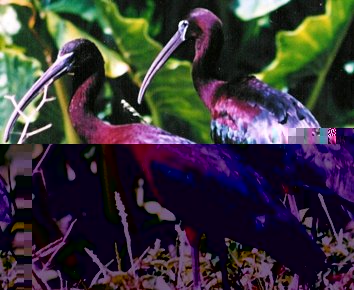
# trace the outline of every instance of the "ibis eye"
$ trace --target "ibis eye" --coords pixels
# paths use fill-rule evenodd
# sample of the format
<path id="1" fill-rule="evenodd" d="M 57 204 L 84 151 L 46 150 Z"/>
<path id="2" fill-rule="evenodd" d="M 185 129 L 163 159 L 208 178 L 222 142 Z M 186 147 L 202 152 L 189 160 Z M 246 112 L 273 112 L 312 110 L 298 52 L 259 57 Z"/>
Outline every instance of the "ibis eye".
<path id="1" fill-rule="evenodd" d="M 183 31 L 189 26 L 189 22 L 187 20 L 184 20 L 180 21 L 178 26 L 179 30 L 180 31 L 182 32 Z"/>
<path id="2" fill-rule="evenodd" d="M 178 29 L 179 32 L 183 41 L 184 41 L 186 37 L 185 37 L 187 29 L 189 25 L 189 22 L 187 20 L 183 20 L 179 22 Z"/>

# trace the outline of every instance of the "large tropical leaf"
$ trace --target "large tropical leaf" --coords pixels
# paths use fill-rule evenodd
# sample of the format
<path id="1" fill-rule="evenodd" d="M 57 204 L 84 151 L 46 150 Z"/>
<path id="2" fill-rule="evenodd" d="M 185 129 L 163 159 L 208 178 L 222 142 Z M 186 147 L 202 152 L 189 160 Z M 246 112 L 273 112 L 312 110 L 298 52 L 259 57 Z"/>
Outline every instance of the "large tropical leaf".
<path id="1" fill-rule="evenodd" d="M 94 21 L 96 18 L 96 12 L 93 0 L 68 1 L 69 0 L 55 0 L 53 1 L 48 1 L 48 3 L 43 3 L 44 8 L 53 12 L 58 13 L 69 13 L 78 15 L 82 18 L 88 21 Z"/>
<path id="2" fill-rule="evenodd" d="M 162 127 L 172 132 L 181 134 L 180 128 L 184 136 L 192 139 L 198 142 L 210 142 L 209 131 L 209 114 L 199 98 L 193 86 L 191 78 L 191 64 L 187 62 L 172 60 L 165 67 L 156 77 L 147 93 L 146 98 L 151 111 L 154 124 Z M 128 63 L 132 69 L 132 77 L 137 84 L 140 85 L 143 77 L 153 60 L 161 49 L 161 45 L 148 36 L 148 22 L 144 19 L 135 19 L 123 17 L 116 6 L 112 1 L 104 0 L 95 0 L 98 11 L 98 19 L 104 31 L 110 31 L 117 44 L 124 61 Z"/>
<path id="3" fill-rule="evenodd" d="M 14 107 L 10 100 L 5 98 L 5 96 L 14 96 L 15 100 L 18 102 L 28 89 L 35 81 L 41 73 L 41 64 L 34 58 L 27 57 L 20 51 L 13 49 L 4 49 L 0 54 L 0 127 L 1 140 L 3 135 L 5 126 L 10 116 L 14 109 Z M 29 115 L 33 111 L 34 107 L 32 104 L 26 111 Z M 14 141 L 12 137 L 11 141 Z M 19 138 L 15 138 L 16 141 Z"/>
<path id="4" fill-rule="evenodd" d="M 299 76 L 310 75 L 317 76 L 318 80 L 306 105 L 311 109 L 313 108 L 319 95 L 329 69 L 348 30 L 353 16 L 354 0 L 327 0 L 325 14 L 321 15 L 308 17 L 293 31 L 282 31 L 277 34 L 276 39 L 276 45 L 277 51 L 276 56 L 269 66 L 268 66 L 257 76 L 267 83 L 273 86 L 281 89 L 287 87 L 290 79 Z"/>

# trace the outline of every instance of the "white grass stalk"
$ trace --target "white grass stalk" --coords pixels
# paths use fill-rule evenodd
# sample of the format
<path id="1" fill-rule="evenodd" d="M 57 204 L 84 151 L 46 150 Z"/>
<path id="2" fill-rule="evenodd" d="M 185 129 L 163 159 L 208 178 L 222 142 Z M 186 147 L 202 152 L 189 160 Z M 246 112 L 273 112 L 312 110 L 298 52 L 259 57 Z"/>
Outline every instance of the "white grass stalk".
<path id="1" fill-rule="evenodd" d="M 33 174 L 39 172 L 39 169 L 43 161 L 46 157 L 53 144 L 49 144 L 42 156 L 38 163 L 37 164 L 37 165 L 33 171 Z M 44 175 L 41 172 L 42 176 Z M 43 179 L 44 181 L 44 178 Z"/>
<path id="2" fill-rule="evenodd" d="M 185 256 L 185 246 L 187 241 L 186 232 L 181 229 L 180 224 L 176 224 L 175 227 L 176 232 L 177 230 L 178 238 L 180 243 L 179 248 L 179 260 L 177 276 L 177 288 L 180 289 L 184 289 L 184 283 L 182 279 L 182 273 L 184 264 Z"/>
<path id="3" fill-rule="evenodd" d="M 113 259 L 105 265 L 101 262 L 97 256 L 92 251 L 87 248 L 85 248 L 86 253 L 91 257 L 94 263 L 96 263 L 100 270 L 99 271 L 94 277 L 92 280 L 90 287 L 90 288 L 94 285 L 98 283 L 99 276 L 102 274 L 103 274 L 105 280 L 109 280 L 112 275 L 112 273 L 108 268 L 108 266 L 114 262 L 114 259 Z"/>
<path id="4" fill-rule="evenodd" d="M 57 272 L 60 282 L 60 289 L 64 289 L 63 286 L 63 280 L 61 274 L 61 273 L 58 269 Z"/>
<path id="5" fill-rule="evenodd" d="M 300 217 L 298 208 L 296 202 L 295 196 L 292 194 L 288 194 L 288 198 L 291 212 L 300 222 Z"/>
<path id="6" fill-rule="evenodd" d="M 116 256 L 117 266 L 118 271 L 121 271 L 121 260 L 119 255 L 118 246 L 117 248 L 117 244 L 115 241 L 115 252 Z"/>
<path id="7" fill-rule="evenodd" d="M 65 244 L 66 240 L 72 229 L 74 224 L 76 223 L 77 219 L 75 219 L 70 225 L 64 237 L 63 236 L 63 240 L 56 248 L 56 249 L 50 257 L 48 261 L 43 268 L 42 271 L 46 270 L 48 268 L 54 257 L 58 252 Z"/>
<path id="8" fill-rule="evenodd" d="M 135 276 L 135 266 L 133 260 L 132 250 L 131 245 L 131 240 L 129 232 L 128 224 L 127 219 L 127 215 L 125 212 L 125 207 L 118 192 L 115 192 L 116 207 L 117 207 L 119 214 L 121 218 L 127 243 L 128 252 L 131 264 L 131 270 L 133 275 Z"/>
<path id="9" fill-rule="evenodd" d="M 32 254 L 32 261 L 33 263 L 39 260 L 39 257 L 44 257 L 52 253 L 57 249 L 55 248 L 61 244 L 62 244 L 63 237 L 62 237 L 57 240 L 49 244 L 43 248 L 37 251 Z"/>
<path id="10" fill-rule="evenodd" d="M 336 238 L 337 242 L 339 242 L 339 238 L 338 234 L 337 234 L 332 220 L 330 216 L 326 205 L 323 197 L 319 192 L 318 196 L 320 200 L 322 206 L 326 214 L 331 226 L 333 233 Z"/>

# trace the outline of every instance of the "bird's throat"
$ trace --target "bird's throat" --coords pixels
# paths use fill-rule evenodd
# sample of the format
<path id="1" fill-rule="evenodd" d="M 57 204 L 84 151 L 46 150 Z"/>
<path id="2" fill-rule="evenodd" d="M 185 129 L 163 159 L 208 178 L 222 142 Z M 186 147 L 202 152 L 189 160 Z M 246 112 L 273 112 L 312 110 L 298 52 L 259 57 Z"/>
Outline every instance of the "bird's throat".
<path id="1" fill-rule="evenodd" d="M 213 96 L 215 96 L 215 90 L 224 82 L 218 79 L 218 73 L 219 75 L 218 68 L 219 70 L 218 61 L 222 45 L 222 40 L 212 34 L 213 35 L 205 35 L 201 38 L 196 40 L 195 48 L 196 54 L 193 62 L 192 75 L 194 86 L 202 100 L 209 109 L 211 108 L 213 101 Z"/>
<path id="2" fill-rule="evenodd" d="M 84 80 L 76 79 L 74 78 L 73 88 L 74 93 L 71 100 L 69 108 L 69 112 L 72 123 L 74 127 L 82 138 L 86 140 L 90 140 L 93 135 L 97 132 L 100 126 L 103 122 L 95 116 L 94 109 L 95 100 L 97 95 L 98 95 L 103 84 L 103 77 L 100 77 L 100 73 L 96 72 L 91 75 Z"/>

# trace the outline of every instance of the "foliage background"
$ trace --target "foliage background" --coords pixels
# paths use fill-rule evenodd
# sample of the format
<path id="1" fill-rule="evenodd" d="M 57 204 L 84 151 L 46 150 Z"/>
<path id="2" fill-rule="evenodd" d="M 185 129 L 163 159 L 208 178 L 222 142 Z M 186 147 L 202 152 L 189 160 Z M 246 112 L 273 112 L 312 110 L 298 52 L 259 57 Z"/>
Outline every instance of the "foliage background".
<path id="1" fill-rule="evenodd" d="M 354 0 L 287 0 L 283 1 L 267 0 L 252 1 L 232 0 L 227 1 L 133 0 L 85 0 L 79 1 L 57 0 L 0 0 L 0 135 L 14 106 L 3 96 L 14 95 L 18 101 L 39 76 L 54 60 L 58 50 L 65 42 L 78 37 L 85 37 L 94 41 L 105 56 L 107 81 L 105 87 L 96 104 L 97 116 L 114 124 L 121 124 L 136 121 L 120 106 L 120 99 L 124 98 L 143 115 L 151 118 L 153 124 L 198 142 L 210 143 L 209 130 L 209 114 L 199 99 L 193 87 L 190 72 L 193 55 L 193 43 L 187 43 L 175 53 L 174 58 L 155 79 L 149 89 L 143 107 L 136 104 L 137 93 L 143 77 L 155 56 L 176 30 L 178 22 L 194 7 L 204 7 L 210 9 L 220 17 L 224 24 L 225 43 L 219 63 L 221 78 L 230 79 L 242 75 L 255 73 L 268 83 L 280 89 L 286 89 L 309 107 L 323 127 L 354 127 L 353 72 L 354 68 L 352 42 L 353 26 L 351 22 L 353 16 Z M 57 101 L 48 103 L 36 117 L 31 130 L 53 122 L 52 129 L 27 140 L 32 143 L 76 143 L 80 141 L 71 127 L 67 112 L 70 93 L 70 77 L 55 82 L 50 93 Z M 10 141 L 15 143 L 20 135 L 13 134 Z M 21 131 L 22 124 L 18 123 L 15 128 L 16 133 Z M 34 104 L 28 109 L 33 110 Z"/>

